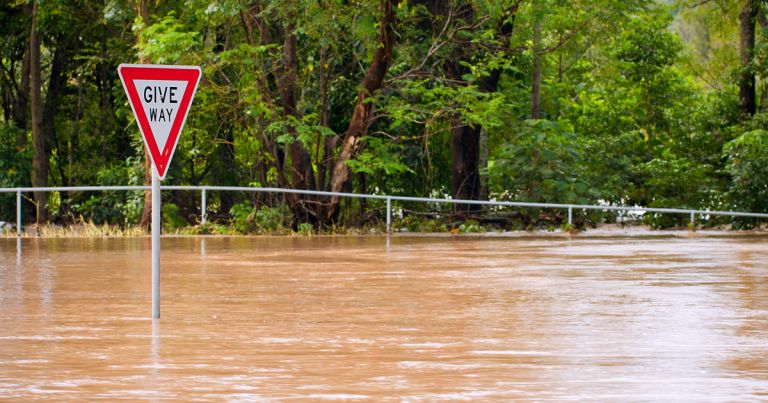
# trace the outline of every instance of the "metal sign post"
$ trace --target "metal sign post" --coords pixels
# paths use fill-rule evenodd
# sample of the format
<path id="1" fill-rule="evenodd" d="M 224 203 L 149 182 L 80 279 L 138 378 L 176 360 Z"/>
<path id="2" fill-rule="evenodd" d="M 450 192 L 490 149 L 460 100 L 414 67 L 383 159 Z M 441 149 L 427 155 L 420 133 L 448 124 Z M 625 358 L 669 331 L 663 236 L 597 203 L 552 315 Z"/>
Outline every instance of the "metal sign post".
<path id="1" fill-rule="evenodd" d="M 159 319 L 160 315 L 160 257 L 161 215 L 161 203 L 160 180 L 156 172 L 153 169 L 151 197 L 152 198 L 151 227 L 151 242 L 152 250 L 151 254 L 152 266 L 151 270 L 152 284 L 152 315 L 153 319 Z"/>
<path id="2" fill-rule="evenodd" d="M 160 267 L 161 205 L 160 182 L 166 175 L 175 150 L 201 76 L 201 68 L 196 66 L 140 65 L 122 64 L 118 68 L 119 75 L 152 162 L 151 226 L 152 264 L 151 270 L 152 276 L 152 318 L 156 319 L 160 318 Z"/>

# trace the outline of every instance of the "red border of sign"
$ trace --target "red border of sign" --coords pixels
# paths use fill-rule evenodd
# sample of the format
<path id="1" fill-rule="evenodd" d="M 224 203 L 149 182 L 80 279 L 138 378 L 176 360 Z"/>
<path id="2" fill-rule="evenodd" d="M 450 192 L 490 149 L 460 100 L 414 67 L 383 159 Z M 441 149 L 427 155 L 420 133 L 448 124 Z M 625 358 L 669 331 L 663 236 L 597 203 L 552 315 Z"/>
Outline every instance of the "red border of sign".
<path id="1" fill-rule="evenodd" d="M 118 72 L 144 141 L 152 160 L 154 169 L 160 180 L 164 179 L 176 148 L 179 136 L 183 128 L 201 76 L 201 69 L 197 66 L 119 64 Z M 137 80 L 164 80 L 187 81 L 187 86 L 181 98 L 178 112 L 170 130 L 168 139 L 163 150 L 159 149 L 134 83 Z"/>

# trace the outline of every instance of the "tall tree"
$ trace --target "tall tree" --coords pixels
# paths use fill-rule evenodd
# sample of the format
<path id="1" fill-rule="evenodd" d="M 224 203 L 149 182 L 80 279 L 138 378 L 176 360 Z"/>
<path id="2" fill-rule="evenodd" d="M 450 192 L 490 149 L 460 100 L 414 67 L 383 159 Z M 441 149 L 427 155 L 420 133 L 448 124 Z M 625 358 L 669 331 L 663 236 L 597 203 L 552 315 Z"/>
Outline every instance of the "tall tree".
<path id="1" fill-rule="evenodd" d="M 464 78 L 472 73 L 473 63 L 490 58 L 504 58 L 509 52 L 509 39 L 513 30 L 515 17 L 521 1 L 516 0 L 500 5 L 500 16 L 486 23 L 487 17 L 477 9 L 481 6 L 472 2 L 445 3 L 441 2 L 429 3 L 431 12 L 441 17 L 438 22 L 446 27 L 454 20 L 456 25 L 448 36 L 454 48 L 442 65 L 443 73 L 449 81 L 459 86 L 476 86 L 481 94 L 496 93 L 503 71 L 498 67 L 492 68 L 475 78 L 468 80 Z M 482 158 L 481 137 L 487 135 L 481 122 L 467 122 L 458 112 L 453 112 L 450 119 L 451 129 L 450 151 L 451 159 L 451 191 L 454 199 L 476 200 L 481 198 L 482 188 L 480 173 L 488 159 Z M 461 31 L 467 31 L 465 35 L 475 35 L 475 30 L 483 33 L 477 36 L 486 35 L 485 41 L 479 40 L 480 46 L 466 47 L 465 39 L 456 34 Z M 479 205 L 467 204 L 453 204 L 454 211 L 461 214 L 476 212 L 480 210 Z M 490 32 L 492 38 L 487 37 Z"/>
<path id="2" fill-rule="evenodd" d="M 24 3 L 17 5 L 8 5 L 0 7 L 0 17 L 8 21 L 0 29 L 0 33 L 4 38 L 2 49 L 2 57 L 3 61 L 0 65 L 0 92 L 3 111 L 5 120 L 13 123 L 20 130 L 17 139 L 17 145 L 20 149 L 27 144 L 28 114 L 30 90 L 29 80 L 30 76 L 29 49 L 30 45 L 29 37 L 30 31 L 31 4 Z"/>
<path id="3" fill-rule="evenodd" d="M 66 39 L 63 34 L 58 34 L 54 44 L 53 54 L 50 66 L 50 75 L 45 100 L 43 107 L 43 114 L 45 117 L 43 124 L 44 137 L 49 145 L 48 147 L 54 147 L 56 158 L 62 157 L 63 151 L 58 149 L 58 138 L 56 130 L 57 117 L 62 88 L 66 54 Z M 57 165 L 61 176 L 61 183 L 67 183 L 61 161 L 58 161 Z"/>
<path id="4" fill-rule="evenodd" d="M 150 18 L 148 4 L 149 0 L 134 0 L 134 4 L 136 12 L 136 18 L 135 22 L 138 27 L 136 34 L 138 43 L 143 43 L 144 39 L 143 35 L 146 28 L 150 22 Z M 140 226 L 144 228 L 149 228 L 151 222 L 152 204 L 152 199 L 151 190 L 148 189 L 144 191 L 143 208 L 140 222 Z M 143 186 L 151 186 L 152 182 L 152 164 L 150 155 L 146 147 L 142 147 L 144 156 L 144 173 Z M 144 64 L 151 63 L 151 61 L 145 53 L 141 53 L 139 57 L 139 63 Z"/>
<path id="5" fill-rule="evenodd" d="M 287 123 L 286 130 L 291 137 L 289 150 L 291 159 L 284 161 L 287 165 L 290 161 L 290 184 L 292 188 L 312 190 L 316 188 L 312 162 L 308 150 L 297 134 L 295 123 L 300 117 L 297 109 L 298 75 L 298 67 L 295 1 L 289 1 L 286 16 L 286 22 L 283 27 L 284 39 L 281 71 L 277 83 L 279 88 L 284 117 Z M 310 217 L 310 210 L 304 205 L 302 200 L 307 198 L 291 195 L 290 199 L 294 213 L 294 218 L 299 222 L 315 221 L 314 217 Z"/>
<path id="6" fill-rule="evenodd" d="M 400 0 L 382 0 L 382 15 L 379 22 L 378 45 L 368 69 L 361 83 L 356 103 L 348 127 L 343 136 L 341 150 L 335 163 L 331 179 L 330 190 L 339 193 L 350 180 L 350 168 L 346 163 L 356 155 L 363 145 L 359 139 L 366 133 L 374 108 L 373 96 L 381 87 L 391 62 L 395 42 L 394 27 L 396 20 L 396 9 Z M 339 202 L 339 196 L 332 196 L 326 210 L 325 218 L 330 219 L 336 212 Z"/>
<path id="7" fill-rule="evenodd" d="M 44 187 L 48 185 L 49 158 L 48 158 L 46 133 L 43 129 L 43 110 L 41 84 L 41 45 L 38 27 L 39 13 L 39 2 L 35 1 L 33 5 L 30 35 L 29 39 L 30 75 L 30 103 L 33 145 L 32 185 L 36 187 Z M 34 196 L 37 212 L 36 216 L 39 223 L 47 220 L 46 206 L 47 202 L 47 192 L 34 192 Z"/>
<path id="8" fill-rule="evenodd" d="M 533 60 L 532 64 L 531 91 L 531 110 L 530 119 L 539 119 L 541 111 L 541 92 L 542 58 L 541 46 L 542 36 L 542 20 L 540 8 L 536 6 L 534 10 L 533 39 L 533 44 L 531 52 Z"/>
<path id="9" fill-rule="evenodd" d="M 741 71 L 739 79 L 739 108 L 740 120 L 743 121 L 754 115 L 756 108 L 755 73 L 753 64 L 755 45 L 755 32 L 756 18 L 758 14 L 759 8 L 758 0 L 744 0 L 739 16 L 740 22 L 740 48 Z"/>

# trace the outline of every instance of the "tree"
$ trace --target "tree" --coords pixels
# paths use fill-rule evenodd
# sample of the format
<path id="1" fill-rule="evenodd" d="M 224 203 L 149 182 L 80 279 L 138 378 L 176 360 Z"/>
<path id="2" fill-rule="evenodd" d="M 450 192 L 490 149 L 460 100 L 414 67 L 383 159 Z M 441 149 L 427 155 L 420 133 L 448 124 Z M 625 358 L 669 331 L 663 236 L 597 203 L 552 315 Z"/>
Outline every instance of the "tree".
<path id="1" fill-rule="evenodd" d="M 149 0 L 134 0 L 134 4 L 136 11 L 136 16 L 134 23 L 136 26 L 136 35 L 139 46 L 145 41 L 144 33 L 150 23 L 150 17 L 148 3 Z M 152 197 L 151 190 L 148 189 L 144 191 L 143 208 L 139 225 L 144 228 L 149 228 L 151 222 L 152 210 Z M 152 182 L 152 166 L 151 157 L 146 147 L 143 147 L 144 160 L 144 173 L 143 186 L 151 186 Z M 139 64 L 145 64 L 152 63 L 146 53 L 139 53 Z"/>
<path id="2" fill-rule="evenodd" d="M 740 44 L 739 49 L 741 65 L 741 72 L 739 78 L 739 105 L 740 119 L 743 121 L 755 114 L 756 108 L 755 81 L 755 74 L 753 64 L 755 41 L 755 28 L 759 7 L 757 0 L 744 0 L 739 16 L 740 28 Z"/>
<path id="3" fill-rule="evenodd" d="M 395 43 L 394 28 L 396 21 L 396 10 L 399 0 L 382 0 L 382 14 L 379 24 L 378 45 L 368 69 L 361 83 L 358 95 L 348 127 L 343 136 L 341 149 L 333 169 L 330 185 L 330 190 L 334 192 L 340 192 L 345 184 L 350 180 L 350 170 L 347 163 L 357 154 L 363 145 L 360 140 L 367 130 L 373 110 L 373 96 L 381 87 L 390 64 Z M 337 209 L 339 202 L 339 196 L 332 196 L 325 212 L 325 219 L 331 219 Z"/>
<path id="4" fill-rule="evenodd" d="M 33 146 L 32 181 L 33 187 L 46 187 L 48 183 L 49 156 L 48 154 L 46 133 L 43 129 L 43 106 L 41 84 L 41 71 L 40 38 L 38 28 L 38 21 L 40 10 L 39 2 L 35 1 L 33 4 L 31 26 L 29 39 L 30 77 L 30 103 Z M 47 218 L 46 206 L 47 202 L 47 192 L 34 192 L 37 222 L 45 222 Z"/>

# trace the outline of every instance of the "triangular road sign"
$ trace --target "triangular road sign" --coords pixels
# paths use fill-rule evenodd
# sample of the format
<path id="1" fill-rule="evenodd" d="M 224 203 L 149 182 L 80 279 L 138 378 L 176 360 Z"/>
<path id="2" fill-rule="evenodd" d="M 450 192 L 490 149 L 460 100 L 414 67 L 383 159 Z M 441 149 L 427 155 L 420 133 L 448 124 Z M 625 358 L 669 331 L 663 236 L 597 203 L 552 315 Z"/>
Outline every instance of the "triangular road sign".
<path id="1" fill-rule="evenodd" d="M 200 66 L 149 65 L 121 64 L 117 69 L 146 146 L 152 159 L 154 169 L 160 179 L 164 179 L 177 145 L 179 136 L 184 124 L 201 76 Z"/>

